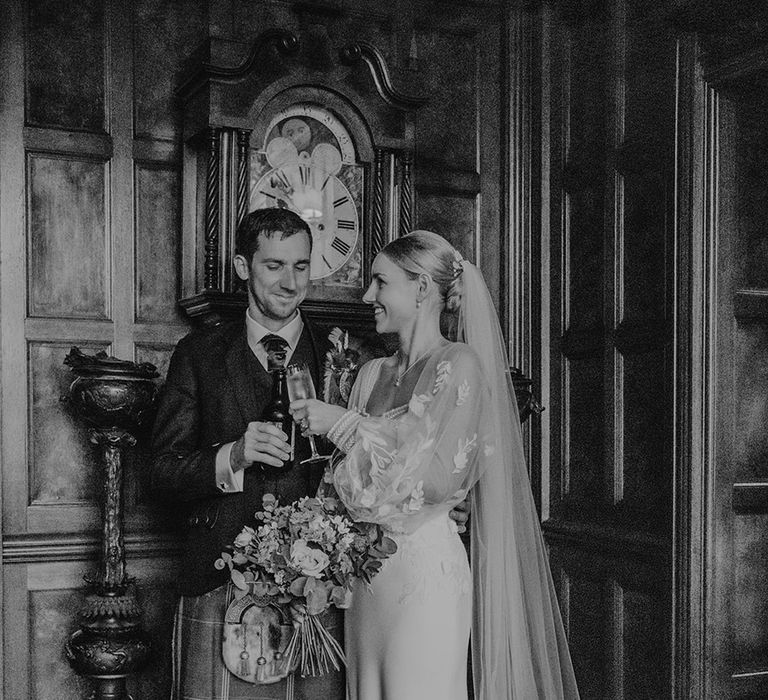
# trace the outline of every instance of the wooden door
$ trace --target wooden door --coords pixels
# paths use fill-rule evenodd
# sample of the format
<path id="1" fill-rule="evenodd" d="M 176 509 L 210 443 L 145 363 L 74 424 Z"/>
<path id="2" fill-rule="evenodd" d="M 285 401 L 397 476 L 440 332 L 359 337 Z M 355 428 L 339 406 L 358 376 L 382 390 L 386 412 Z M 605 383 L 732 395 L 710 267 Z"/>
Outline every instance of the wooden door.
<path id="1" fill-rule="evenodd" d="M 673 354 L 672 349 L 674 230 L 674 181 L 676 126 L 676 40 L 661 3 L 644 0 L 608 0 L 604 2 L 544 4 L 542 20 L 542 209 L 541 282 L 542 334 L 540 374 L 546 411 L 541 417 L 542 516 L 566 620 L 577 679 L 583 698 L 659 699 L 671 695 L 672 637 Z"/>

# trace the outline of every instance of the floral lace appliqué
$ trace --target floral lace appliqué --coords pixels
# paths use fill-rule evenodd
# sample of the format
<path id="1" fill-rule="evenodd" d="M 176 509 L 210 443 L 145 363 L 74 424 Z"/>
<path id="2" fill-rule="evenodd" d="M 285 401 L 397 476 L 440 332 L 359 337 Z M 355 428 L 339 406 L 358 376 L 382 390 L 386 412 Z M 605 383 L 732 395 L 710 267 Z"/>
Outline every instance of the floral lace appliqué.
<path id="1" fill-rule="evenodd" d="M 452 370 L 452 366 L 451 362 L 447 360 L 443 360 L 437 364 L 435 383 L 432 392 L 433 394 L 437 394 L 442 388 L 448 380 Z"/>
<path id="2" fill-rule="evenodd" d="M 409 500 L 402 506 L 402 511 L 406 513 L 412 513 L 421 509 L 424 503 L 423 480 L 420 480 L 412 491 Z"/>
<path id="3" fill-rule="evenodd" d="M 469 395 L 470 391 L 470 386 L 467 380 L 466 380 L 459 385 L 457 389 L 457 393 L 456 406 L 459 407 L 464 404 Z"/>
<path id="4" fill-rule="evenodd" d="M 462 472 L 467 468 L 468 462 L 468 453 L 476 446 L 477 434 L 473 434 L 472 438 L 466 439 L 459 439 L 458 444 L 458 453 L 453 457 L 454 467 L 453 474 Z"/>

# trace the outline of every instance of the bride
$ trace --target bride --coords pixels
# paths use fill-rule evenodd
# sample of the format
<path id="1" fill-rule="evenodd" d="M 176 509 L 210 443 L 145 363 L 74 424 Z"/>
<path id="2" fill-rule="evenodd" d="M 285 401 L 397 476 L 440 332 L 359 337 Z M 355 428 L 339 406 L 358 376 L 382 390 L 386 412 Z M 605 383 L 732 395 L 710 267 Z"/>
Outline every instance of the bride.
<path id="1" fill-rule="evenodd" d="M 391 242 L 376 257 L 364 302 L 373 305 L 377 333 L 397 333 L 400 348 L 392 357 L 371 360 L 361 370 L 351 394 L 348 410 L 312 399 L 292 402 L 291 413 L 313 433 L 324 434 L 337 445 L 333 476 L 334 488 L 355 520 L 381 523 L 399 546 L 369 585 L 359 582 L 344 620 L 349 700 L 467 700 L 467 650 L 471 639 L 474 697 L 478 700 L 570 700 L 579 698 L 524 461 L 519 420 L 498 321 L 481 273 L 442 237 L 420 230 Z M 448 512 L 469 495 L 472 506 L 470 560 Z M 441 312 L 458 312 L 458 342 L 450 342 L 440 333 Z"/>

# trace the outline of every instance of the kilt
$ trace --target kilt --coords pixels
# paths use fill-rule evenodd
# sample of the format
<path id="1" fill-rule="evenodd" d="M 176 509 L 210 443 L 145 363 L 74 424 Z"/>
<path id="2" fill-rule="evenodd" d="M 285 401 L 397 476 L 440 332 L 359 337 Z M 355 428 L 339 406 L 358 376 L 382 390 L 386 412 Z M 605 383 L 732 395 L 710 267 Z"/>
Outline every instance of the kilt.
<path id="1" fill-rule="evenodd" d="M 302 678 L 296 673 L 277 683 L 266 685 L 256 685 L 243 681 L 228 670 L 223 662 L 222 647 L 225 612 L 232 599 L 230 583 L 200 596 L 182 596 L 177 605 L 173 635 L 173 675 L 172 700 L 344 700 L 346 694 L 344 672 L 333 672 L 324 676 Z M 332 608 L 324 617 L 325 626 L 343 647 L 343 613 Z"/>

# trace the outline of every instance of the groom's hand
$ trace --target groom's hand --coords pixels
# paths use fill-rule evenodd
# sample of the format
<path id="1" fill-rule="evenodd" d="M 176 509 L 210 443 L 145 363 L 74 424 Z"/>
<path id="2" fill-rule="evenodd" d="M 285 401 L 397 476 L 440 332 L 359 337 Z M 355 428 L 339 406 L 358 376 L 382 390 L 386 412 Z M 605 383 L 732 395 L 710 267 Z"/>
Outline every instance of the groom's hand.
<path id="1" fill-rule="evenodd" d="M 250 422 L 240 439 L 235 442 L 230 453 L 230 464 L 234 472 L 247 468 L 255 463 L 263 464 L 275 467 L 282 467 L 284 462 L 290 459 L 290 446 L 287 435 L 277 427 L 269 423 L 259 422 Z"/>
<path id="2" fill-rule="evenodd" d="M 459 503 L 450 511 L 449 515 L 457 524 L 459 533 L 463 533 L 466 532 L 470 514 L 471 508 L 469 501 L 469 499 L 467 499 Z"/>

